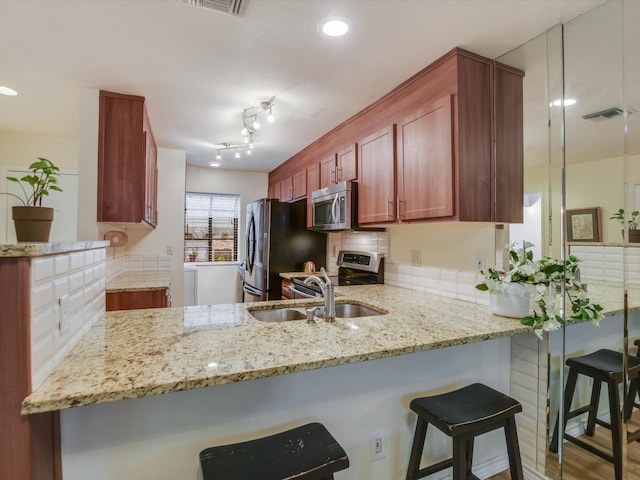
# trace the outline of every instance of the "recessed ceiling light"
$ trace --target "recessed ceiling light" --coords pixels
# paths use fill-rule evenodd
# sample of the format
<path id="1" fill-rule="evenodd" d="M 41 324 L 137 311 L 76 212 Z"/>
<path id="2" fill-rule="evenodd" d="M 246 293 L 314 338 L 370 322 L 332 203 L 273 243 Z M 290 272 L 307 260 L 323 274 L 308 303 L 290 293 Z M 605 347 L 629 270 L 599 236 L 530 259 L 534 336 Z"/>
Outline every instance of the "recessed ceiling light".
<path id="1" fill-rule="evenodd" d="M 326 18 L 322 20 L 319 26 L 320 31 L 326 35 L 334 37 L 339 36 L 345 35 L 350 29 L 352 25 L 351 20 L 345 17 L 339 16 L 332 16 Z"/>
<path id="2" fill-rule="evenodd" d="M 220 163 L 214 162 L 209 162 L 209 165 L 212 167 L 220 167 Z"/>
<path id="3" fill-rule="evenodd" d="M 0 86 L 0 94 L 3 95 L 11 96 L 15 96 L 17 95 L 17 91 L 5 86 Z"/>

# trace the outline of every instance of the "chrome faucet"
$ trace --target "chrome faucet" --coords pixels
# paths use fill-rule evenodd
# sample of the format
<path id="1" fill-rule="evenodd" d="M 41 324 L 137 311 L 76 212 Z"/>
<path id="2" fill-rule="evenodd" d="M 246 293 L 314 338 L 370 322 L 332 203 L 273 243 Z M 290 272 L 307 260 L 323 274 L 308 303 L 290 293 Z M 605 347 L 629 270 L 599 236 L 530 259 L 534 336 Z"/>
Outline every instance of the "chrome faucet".
<path id="1" fill-rule="evenodd" d="M 323 316 L 326 322 L 335 322 L 335 304 L 334 287 L 323 266 L 320 270 L 324 280 L 315 275 L 307 277 L 304 281 L 305 286 L 313 283 L 317 284 L 321 290 L 324 300 L 324 314 Z"/>

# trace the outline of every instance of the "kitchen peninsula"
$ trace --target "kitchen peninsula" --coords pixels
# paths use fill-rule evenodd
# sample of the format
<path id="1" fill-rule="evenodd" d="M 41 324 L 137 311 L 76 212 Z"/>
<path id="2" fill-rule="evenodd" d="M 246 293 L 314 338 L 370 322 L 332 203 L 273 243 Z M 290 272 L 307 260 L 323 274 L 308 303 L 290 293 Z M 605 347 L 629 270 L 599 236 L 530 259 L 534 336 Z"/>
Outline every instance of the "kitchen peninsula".
<path id="1" fill-rule="evenodd" d="M 406 464 L 414 419 L 406 409 L 411 398 L 479 380 L 503 391 L 523 392 L 518 380 L 522 352 L 533 352 L 530 398 L 520 398 L 525 410 L 519 417 L 519 427 L 538 418 L 538 409 L 546 405 L 546 392 L 537 392 L 539 360 L 547 357 L 536 337 L 516 320 L 489 315 L 485 306 L 384 285 L 336 288 L 339 302 L 363 303 L 390 312 L 384 315 L 307 324 L 304 320 L 278 323 L 261 322 L 252 317 L 247 308 L 268 308 L 283 302 L 272 302 L 110 312 L 96 324 L 39 388 L 23 402 L 23 414 L 60 410 L 65 479 L 82 478 L 92 471 L 92 478 L 132 478 L 141 476 L 199 478 L 198 451 L 206 446 L 249 438 L 313 419 L 323 422 L 343 445 L 351 458 L 351 468 L 342 474 L 342 479 L 399 479 Z M 499 437 L 478 447 L 476 457 L 481 474 L 501 471 L 504 451 Z M 385 460 L 369 463 L 368 433 L 383 429 L 387 432 L 391 452 Z M 608 306 L 608 314 L 617 315 L 623 306 L 615 289 L 592 290 L 593 300 Z M 520 439 L 524 457 L 537 450 L 540 439 L 523 434 Z M 310 305 L 313 300 L 294 300 L 286 305 Z M 445 452 L 448 446 L 441 438 L 435 450 Z M 536 469 L 535 461 L 529 461 L 529 469 Z"/>

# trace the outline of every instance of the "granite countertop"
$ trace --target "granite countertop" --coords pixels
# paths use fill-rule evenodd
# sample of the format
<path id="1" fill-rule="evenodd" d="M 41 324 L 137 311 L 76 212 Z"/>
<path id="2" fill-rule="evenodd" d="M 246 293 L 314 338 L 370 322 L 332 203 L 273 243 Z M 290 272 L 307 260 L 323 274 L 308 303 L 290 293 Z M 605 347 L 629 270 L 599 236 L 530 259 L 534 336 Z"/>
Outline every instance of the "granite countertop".
<path id="1" fill-rule="evenodd" d="M 47 243 L 28 243 L 0 244 L 0 258 L 5 257 L 35 257 L 89 250 L 94 249 L 108 247 L 111 243 L 107 241 L 71 241 L 69 242 Z"/>
<path id="2" fill-rule="evenodd" d="M 181 391 L 399 355 L 532 332 L 517 320 L 490 315 L 486 306 L 385 285 L 335 287 L 340 296 L 336 303 L 356 302 L 388 311 L 385 315 L 338 320 L 334 323 L 318 322 L 308 325 L 305 320 L 276 323 L 262 322 L 250 315 L 248 309 L 267 309 L 281 304 L 290 307 L 315 305 L 322 303 L 311 299 L 109 312 L 93 326 L 39 387 L 22 402 L 22 413 L 28 414 Z M 607 313 L 613 315 L 622 310 L 621 288 L 608 287 L 597 291 L 593 287 L 592 299 L 606 306 Z"/>
<path id="3" fill-rule="evenodd" d="M 106 285 L 106 293 L 115 293 L 141 291 L 163 290 L 170 287 L 170 271 L 156 272 L 141 272 L 129 271 L 118 274 L 115 278 L 108 281 Z"/>

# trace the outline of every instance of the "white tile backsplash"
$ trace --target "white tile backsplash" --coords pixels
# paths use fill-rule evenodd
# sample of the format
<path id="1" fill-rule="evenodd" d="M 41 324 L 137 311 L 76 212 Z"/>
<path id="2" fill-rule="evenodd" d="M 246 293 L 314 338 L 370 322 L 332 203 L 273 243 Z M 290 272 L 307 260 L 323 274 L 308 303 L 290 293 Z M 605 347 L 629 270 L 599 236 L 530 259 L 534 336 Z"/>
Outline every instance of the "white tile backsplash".
<path id="1" fill-rule="evenodd" d="M 35 388 L 41 384 L 55 366 L 68 352 L 95 321 L 105 313 L 105 249 L 99 249 L 34 258 L 31 262 L 31 355 L 32 387 Z M 62 313 L 60 299 L 67 298 L 66 312 Z"/>
<path id="2" fill-rule="evenodd" d="M 634 247 L 625 247 L 609 245 L 589 245 L 573 246 L 570 247 L 570 253 L 578 257 L 580 261 L 579 265 L 581 274 L 581 279 L 583 282 L 596 281 L 620 284 L 626 281 L 628 284 L 636 286 L 640 285 L 640 248 Z"/>

